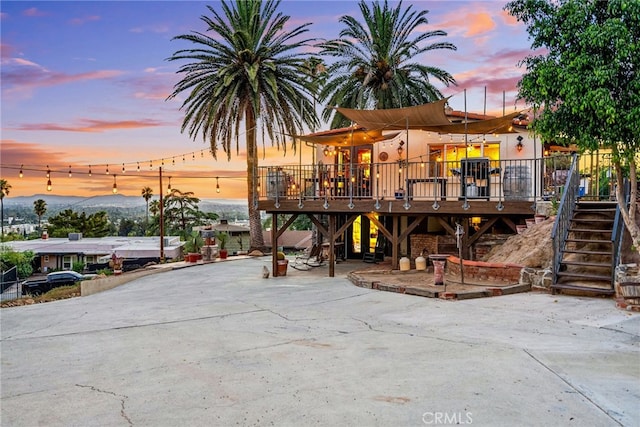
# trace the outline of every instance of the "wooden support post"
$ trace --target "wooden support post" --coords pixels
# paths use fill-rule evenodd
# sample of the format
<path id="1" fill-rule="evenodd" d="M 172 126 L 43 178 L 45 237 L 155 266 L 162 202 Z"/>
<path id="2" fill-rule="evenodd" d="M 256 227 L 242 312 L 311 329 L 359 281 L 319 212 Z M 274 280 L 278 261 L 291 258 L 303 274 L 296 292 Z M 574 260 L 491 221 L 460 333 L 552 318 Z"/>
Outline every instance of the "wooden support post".
<path id="1" fill-rule="evenodd" d="M 392 245 L 392 269 L 395 270 L 399 268 L 399 241 L 398 237 L 399 233 L 399 217 L 395 215 L 392 218 L 393 222 Z"/>
<path id="2" fill-rule="evenodd" d="M 277 241 L 278 233 L 277 235 L 278 227 L 278 217 L 277 213 L 273 213 L 272 216 L 271 242 L 272 244 L 272 277 L 278 277 L 277 258 Z"/>
<path id="3" fill-rule="evenodd" d="M 335 277 L 335 237 L 336 223 L 336 219 L 335 215 L 330 215 L 329 218 L 329 277 Z"/>

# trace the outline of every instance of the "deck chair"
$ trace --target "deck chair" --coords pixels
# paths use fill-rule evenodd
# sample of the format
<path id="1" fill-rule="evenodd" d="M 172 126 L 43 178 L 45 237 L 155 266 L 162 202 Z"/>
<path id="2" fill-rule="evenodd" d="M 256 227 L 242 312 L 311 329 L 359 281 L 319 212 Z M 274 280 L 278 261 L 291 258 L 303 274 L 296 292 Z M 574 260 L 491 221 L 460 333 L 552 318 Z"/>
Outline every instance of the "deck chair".
<path id="1" fill-rule="evenodd" d="M 386 241 L 385 237 L 379 234 L 373 252 L 365 252 L 363 255 L 363 261 L 369 263 L 376 263 L 380 261 L 384 261 L 385 251 L 386 245 Z"/>
<path id="2" fill-rule="evenodd" d="M 321 245 L 313 245 L 308 251 L 305 255 L 299 256 L 295 258 L 294 262 L 290 264 L 292 268 L 303 271 L 308 270 L 313 267 L 318 267 L 324 265 L 325 259 L 322 249 Z"/>

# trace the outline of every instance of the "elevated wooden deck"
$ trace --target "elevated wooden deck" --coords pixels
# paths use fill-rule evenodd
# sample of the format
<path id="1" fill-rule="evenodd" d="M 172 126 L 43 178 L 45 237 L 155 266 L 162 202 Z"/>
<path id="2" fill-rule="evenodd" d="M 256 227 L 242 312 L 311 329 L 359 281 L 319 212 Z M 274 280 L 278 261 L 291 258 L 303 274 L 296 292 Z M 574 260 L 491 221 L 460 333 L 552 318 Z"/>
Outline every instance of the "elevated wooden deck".
<path id="1" fill-rule="evenodd" d="M 535 202 L 542 193 L 541 163 L 536 160 L 522 161 L 490 161 L 485 158 L 481 164 L 470 166 L 456 162 L 432 164 L 424 163 L 345 165 L 316 165 L 260 168 L 257 208 L 272 215 L 272 247 L 277 247 L 277 239 L 299 215 L 307 215 L 330 246 L 329 255 L 330 276 L 334 275 L 335 245 L 358 217 L 365 216 L 390 243 L 393 268 L 398 268 L 401 244 L 425 219 L 437 223 L 446 233 L 455 236 L 462 231 L 463 255 L 470 253 L 471 245 L 498 224 L 516 233 L 516 225 L 535 214 Z M 469 229 L 472 217 L 481 217 L 482 221 L 475 229 Z M 277 214 L 293 215 L 283 224 L 278 224 Z M 439 171 L 441 175 L 429 175 Z"/>

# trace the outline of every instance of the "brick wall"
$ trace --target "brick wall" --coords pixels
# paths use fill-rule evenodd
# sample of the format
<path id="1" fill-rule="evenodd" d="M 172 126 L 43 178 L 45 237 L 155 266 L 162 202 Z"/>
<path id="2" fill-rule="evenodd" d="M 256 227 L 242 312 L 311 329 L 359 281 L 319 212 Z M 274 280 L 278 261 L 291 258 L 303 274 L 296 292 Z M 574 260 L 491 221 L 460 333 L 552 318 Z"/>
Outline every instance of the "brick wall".
<path id="1" fill-rule="evenodd" d="M 520 272 L 523 267 L 518 265 L 510 264 L 488 263 L 480 261 L 471 261 L 463 260 L 464 276 L 465 278 L 504 282 L 511 283 L 519 283 L 520 277 Z M 448 273 L 456 276 L 460 276 L 460 262 L 458 257 L 450 256 L 447 262 L 446 268 Z"/>

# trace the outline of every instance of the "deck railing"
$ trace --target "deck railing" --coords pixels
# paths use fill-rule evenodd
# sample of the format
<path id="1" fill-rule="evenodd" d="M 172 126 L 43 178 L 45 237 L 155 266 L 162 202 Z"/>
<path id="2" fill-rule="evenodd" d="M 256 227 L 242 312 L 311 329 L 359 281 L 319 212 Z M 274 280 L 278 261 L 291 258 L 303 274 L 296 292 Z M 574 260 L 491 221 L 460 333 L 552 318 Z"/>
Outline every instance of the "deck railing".
<path id="1" fill-rule="evenodd" d="M 545 177 L 548 173 L 543 159 L 493 160 L 482 158 L 464 158 L 457 161 L 425 161 L 409 162 L 405 161 L 359 164 L 354 163 L 340 164 L 293 165 L 259 167 L 257 195 L 260 200 L 270 199 L 277 202 L 285 200 L 385 199 L 412 200 L 459 200 L 470 199 L 499 201 L 512 200 L 533 200 L 545 197 L 550 189 Z M 563 186 L 566 175 L 558 176 L 552 191 Z"/>

